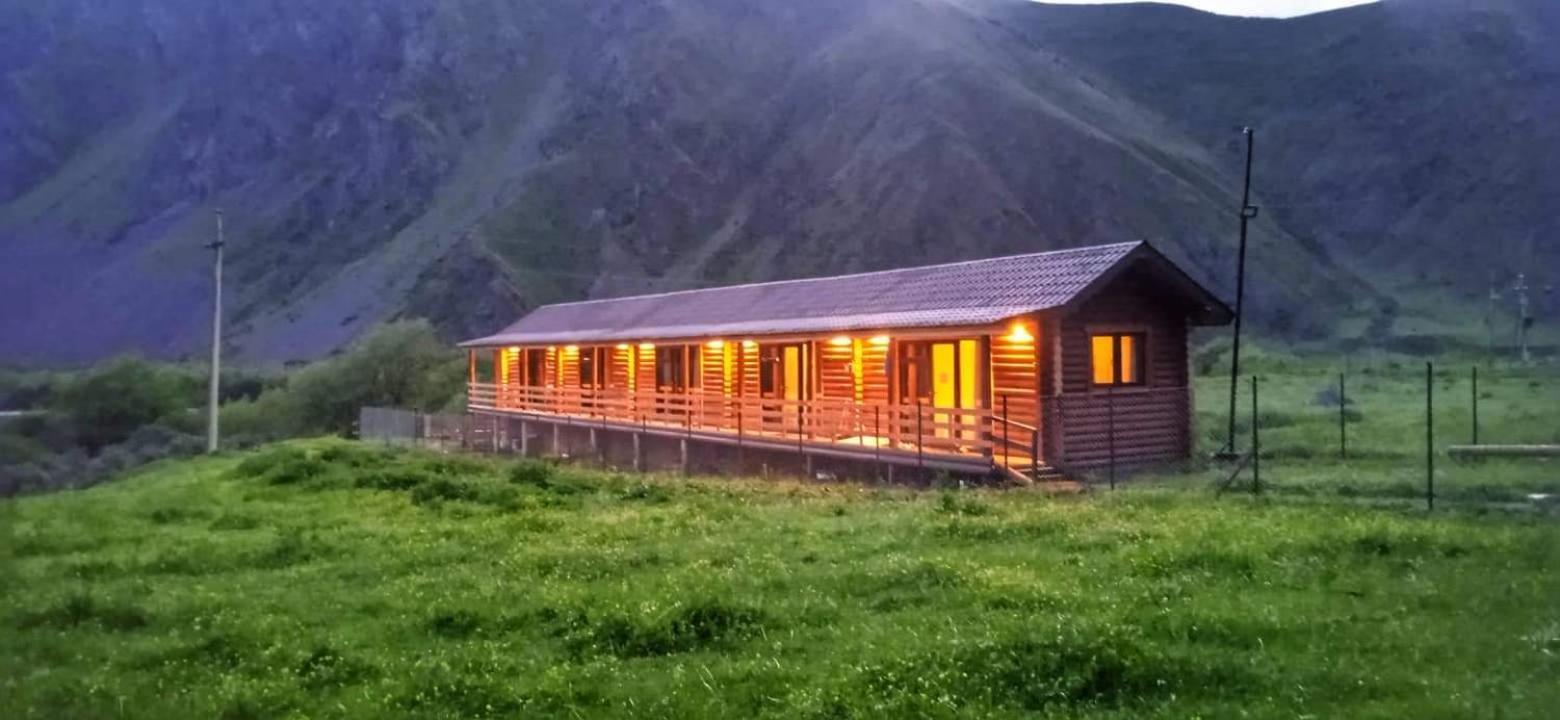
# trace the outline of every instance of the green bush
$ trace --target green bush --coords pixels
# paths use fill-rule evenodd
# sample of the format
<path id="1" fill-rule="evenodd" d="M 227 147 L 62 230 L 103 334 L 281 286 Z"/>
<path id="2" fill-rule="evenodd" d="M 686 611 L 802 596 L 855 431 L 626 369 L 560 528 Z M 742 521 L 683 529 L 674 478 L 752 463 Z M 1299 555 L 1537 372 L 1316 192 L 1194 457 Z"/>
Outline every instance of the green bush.
<path id="1" fill-rule="evenodd" d="M 351 430 L 363 406 L 380 406 L 424 410 L 442 409 L 462 388 L 465 369 L 459 354 L 438 337 L 426 321 L 406 321 L 386 325 L 373 332 L 340 356 L 305 368 L 290 379 L 287 389 L 305 432 L 347 433 Z"/>
<path id="2" fill-rule="evenodd" d="M 198 389 L 191 376 L 133 358 L 122 358 L 65 383 L 51 399 L 51 408 L 70 420 L 79 444 L 94 453 L 106 446 L 125 441 L 139 428 L 185 413 L 198 402 Z"/>
<path id="3" fill-rule="evenodd" d="M 437 477 L 416 486 L 412 491 L 412 499 L 415 504 L 430 504 L 445 501 L 475 501 L 478 497 L 477 489 L 469 483 L 443 477 Z"/>
<path id="4" fill-rule="evenodd" d="M 551 487 L 554 474 L 554 467 L 545 462 L 531 459 L 520 459 L 511 469 L 509 475 L 510 482 L 517 485 L 528 486 L 544 489 Z"/>
<path id="5" fill-rule="evenodd" d="M 256 398 L 236 400 L 225 404 L 221 413 L 226 434 L 263 441 L 323 434 L 350 434 L 362 407 L 374 406 L 436 411 L 445 409 L 458 399 L 464 388 L 466 366 L 462 355 L 442 340 L 425 320 L 399 321 L 379 327 L 339 355 L 307 366 L 283 382 L 266 387 Z"/>

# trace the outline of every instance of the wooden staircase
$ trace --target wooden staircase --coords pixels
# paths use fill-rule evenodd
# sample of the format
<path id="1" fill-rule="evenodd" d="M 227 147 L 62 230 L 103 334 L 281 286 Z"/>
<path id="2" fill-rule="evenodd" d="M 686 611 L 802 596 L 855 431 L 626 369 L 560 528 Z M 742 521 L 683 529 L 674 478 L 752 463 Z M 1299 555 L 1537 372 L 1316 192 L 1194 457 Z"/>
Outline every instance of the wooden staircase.
<path id="1" fill-rule="evenodd" d="M 1067 477 L 1061 470 L 1043 462 L 1036 462 L 1027 457 L 1022 458 L 1011 458 L 1006 466 L 999 466 L 999 472 L 1005 477 L 1019 484 L 1037 486 L 1049 492 L 1066 493 L 1075 493 L 1082 492 L 1086 489 L 1083 484 Z"/>

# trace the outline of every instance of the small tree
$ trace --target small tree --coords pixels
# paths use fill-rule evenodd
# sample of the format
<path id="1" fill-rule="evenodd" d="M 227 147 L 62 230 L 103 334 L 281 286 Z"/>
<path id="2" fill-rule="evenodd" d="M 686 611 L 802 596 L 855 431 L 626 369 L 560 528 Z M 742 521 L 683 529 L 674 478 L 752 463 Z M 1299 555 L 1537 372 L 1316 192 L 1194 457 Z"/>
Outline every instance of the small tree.
<path id="1" fill-rule="evenodd" d="M 68 419 L 79 444 L 94 453 L 106 446 L 122 442 L 138 429 L 190 408 L 195 400 L 195 389 L 188 377 L 135 358 L 121 358 L 66 383 L 51 399 L 51 408 Z"/>
<path id="2" fill-rule="evenodd" d="M 384 324 L 341 355 L 305 368 L 291 379 L 286 389 L 304 433 L 349 431 L 362 406 L 384 406 L 423 410 L 437 410 L 445 407 L 462 388 L 465 368 L 461 355 L 438 337 L 430 324 L 421 319 Z"/>

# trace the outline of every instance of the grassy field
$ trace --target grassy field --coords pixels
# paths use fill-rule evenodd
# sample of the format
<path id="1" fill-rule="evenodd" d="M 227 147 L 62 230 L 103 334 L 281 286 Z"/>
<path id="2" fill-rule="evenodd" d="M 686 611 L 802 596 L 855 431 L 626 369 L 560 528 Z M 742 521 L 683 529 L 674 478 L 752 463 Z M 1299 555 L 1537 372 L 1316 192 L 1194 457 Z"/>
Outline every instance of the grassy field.
<path id="1" fill-rule="evenodd" d="M 0 584 L 0 717 L 17 718 L 124 717 L 1158 717 L 1552 717 L 1560 698 L 1560 523 L 1532 515 L 1405 512 L 1153 489 L 1061 499 L 1029 491 L 917 492 L 899 489 L 632 476 L 378 449 L 341 441 L 310 441 L 234 456 L 157 465 L 111 486 L 0 502 L 6 576 Z"/>
<path id="2" fill-rule="evenodd" d="M 1256 353 L 1248 367 L 1260 377 L 1259 406 L 1264 479 L 1267 490 L 1287 495 L 1423 500 L 1426 481 L 1426 417 L 1425 362 L 1396 356 L 1363 356 L 1346 361 Z M 1473 419 L 1472 361 L 1438 361 L 1434 375 L 1435 481 L 1438 500 L 1455 503 L 1522 502 L 1532 493 L 1560 494 L 1560 461 L 1539 459 L 1457 461 L 1446 452 L 1448 445 L 1471 444 Z M 1487 444 L 1560 444 L 1560 366 L 1484 365 L 1480 367 L 1479 396 L 1480 443 Z M 1207 457 L 1221 448 L 1227 431 L 1228 377 L 1211 371 L 1196 378 L 1195 395 L 1198 456 Z M 1194 463 L 1158 477 L 1175 486 L 1215 484 L 1229 476 L 1224 465 Z M 1240 449 L 1250 448 L 1250 377 L 1240 387 L 1237 433 Z M 1340 454 L 1338 374 L 1346 373 L 1345 423 L 1347 458 Z"/>

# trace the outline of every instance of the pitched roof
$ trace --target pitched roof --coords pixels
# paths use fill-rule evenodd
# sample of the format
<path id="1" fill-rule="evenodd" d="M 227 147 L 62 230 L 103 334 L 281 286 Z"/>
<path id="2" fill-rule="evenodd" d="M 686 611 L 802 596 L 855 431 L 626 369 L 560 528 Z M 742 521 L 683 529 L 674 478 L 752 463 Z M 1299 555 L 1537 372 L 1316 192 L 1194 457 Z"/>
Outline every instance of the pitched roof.
<path id="1" fill-rule="evenodd" d="M 1145 242 L 1130 242 L 928 266 L 809 279 L 757 283 L 609 299 L 555 304 L 539 307 L 499 333 L 461 343 L 468 347 L 532 344 L 575 343 L 857 331 L 917 327 L 963 326 L 993 323 L 1027 313 L 1063 307 L 1078 300 L 1134 257 L 1150 257 L 1169 267 L 1215 318 L 1228 312 L 1221 302 L 1188 278 Z"/>

